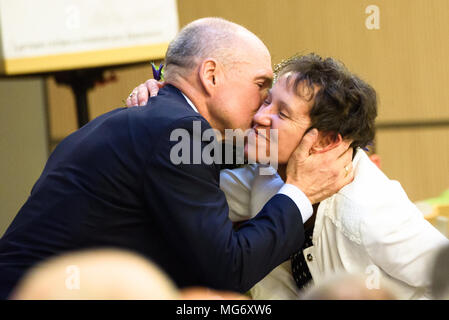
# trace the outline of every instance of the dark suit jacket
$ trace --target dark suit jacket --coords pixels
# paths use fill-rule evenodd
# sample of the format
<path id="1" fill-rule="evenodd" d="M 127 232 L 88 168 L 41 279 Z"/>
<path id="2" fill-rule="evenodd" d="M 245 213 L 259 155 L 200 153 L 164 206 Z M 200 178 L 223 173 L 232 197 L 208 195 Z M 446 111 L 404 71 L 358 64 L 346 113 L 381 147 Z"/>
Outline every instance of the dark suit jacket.
<path id="1" fill-rule="evenodd" d="M 0 241 L 0 291 L 4 299 L 26 270 L 34 264 L 53 255 L 77 249 L 99 247 L 115 247 L 129 249 L 148 257 L 165 270 L 180 287 L 195 285 L 244 292 L 301 247 L 304 238 L 301 214 L 292 200 L 284 195 L 276 195 L 269 201 L 258 215 L 235 231 L 228 217 L 228 208 L 224 194 L 219 188 L 219 164 L 173 164 L 170 158 L 171 148 L 179 143 L 169 139 L 173 129 L 184 129 L 193 137 L 193 121 L 200 121 L 202 132 L 210 127 L 207 121 L 192 109 L 177 88 L 169 85 L 161 90 L 158 97 L 151 99 L 146 107 L 116 109 L 95 119 L 62 141 L 51 155 L 41 176 L 33 187 L 31 194 Z M 191 159 L 194 151 L 193 138 L 190 147 Z M 201 148 L 209 144 L 203 141 Z"/>

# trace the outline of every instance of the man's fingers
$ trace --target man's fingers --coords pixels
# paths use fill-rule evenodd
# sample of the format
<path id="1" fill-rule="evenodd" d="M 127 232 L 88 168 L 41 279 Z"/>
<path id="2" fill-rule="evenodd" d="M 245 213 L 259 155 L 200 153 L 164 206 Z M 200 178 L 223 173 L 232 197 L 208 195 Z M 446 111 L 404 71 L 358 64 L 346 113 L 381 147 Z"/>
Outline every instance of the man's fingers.
<path id="1" fill-rule="evenodd" d="M 353 148 L 348 147 L 341 155 L 340 153 L 338 160 L 342 161 L 343 162 L 347 162 L 352 161 L 353 155 Z"/>
<path id="2" fill-rule="evenodd" d="M 337 145 L 336 151 L 340 158 L 341 157 L 347 156 L 347 155 L 349 152 L 351 157 L 352 156 L 353 148 L 350 147 L 351 142 L 349 141 L 342 141 L 338 147 Z"/>
<path id="3" fill-rule="evenodd" d="M 317 129 L 313 129 L 304 135 L 299 145 L 294 152 L 300 159 L 304 159 L 308 157 L 310 153 L 310 150 L 313 146 L 317 139 L 318 135 L 318 131 Z"/>

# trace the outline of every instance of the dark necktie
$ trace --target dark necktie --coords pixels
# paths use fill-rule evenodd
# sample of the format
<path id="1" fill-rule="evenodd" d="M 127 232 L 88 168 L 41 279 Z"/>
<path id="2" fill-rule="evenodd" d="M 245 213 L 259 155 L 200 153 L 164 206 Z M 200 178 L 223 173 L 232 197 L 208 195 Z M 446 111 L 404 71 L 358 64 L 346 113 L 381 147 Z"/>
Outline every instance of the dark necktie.
<path id="1" fill-rule="evenodd" d="M 305 230 L 305 240 L 302 248 L 296 253 L 291 256 L 291 260 L 292 272 L 294 279 L 297 285 L 300 290 L 304 289 L 312 279 L 311 275 L 304 256 L 303 250 L 313 245 L 312 239 L 313 233 L 313 228 L 309 228 L 311 229 Z"/>

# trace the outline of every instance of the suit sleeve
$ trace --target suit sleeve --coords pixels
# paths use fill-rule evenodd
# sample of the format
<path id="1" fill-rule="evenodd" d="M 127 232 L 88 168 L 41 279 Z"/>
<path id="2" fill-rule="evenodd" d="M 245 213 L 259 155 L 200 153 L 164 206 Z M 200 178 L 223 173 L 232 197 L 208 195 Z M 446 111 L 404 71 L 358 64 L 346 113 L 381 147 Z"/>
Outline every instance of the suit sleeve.
<path id="1" fill-rule="evenodd" d="M 170 233 L 176 252 L 186 264 L 190 264 L 200 282 L 212 288 L 242 292 L 249 290 L 252 286 L 302 246 L 304 239 L 304 230 L 300 211 L 290 198 L 279 193 L 271 198 L 256 217 L 241 226 L 238 231 L 234 231 L 228 216 L 229 211 L 225 196 L 219 187 L 219 166 L 214 164 L 193 164 L 193 151 L 198 152 L 198 146 L 193 145 L 199 142 L 192 129 L 192 120 L 201 121 L 202 131 L 210 127 L 203 118 L 190 117 L 179 120 L 172 124 L 148 158 L 145 175 L 145 193 L 149 209 L 155 213 L 155 217 L 163 232 Z M 185 129 L 190 137 L 188 152 L 190 152 L 190 163 L 174 164 L 170 158 L 171 149 L 180 141 L 170 141 L 170 133 L 175 129 Z M 204 150 L 209 142 L 201 142 L 200 150 Z"/>

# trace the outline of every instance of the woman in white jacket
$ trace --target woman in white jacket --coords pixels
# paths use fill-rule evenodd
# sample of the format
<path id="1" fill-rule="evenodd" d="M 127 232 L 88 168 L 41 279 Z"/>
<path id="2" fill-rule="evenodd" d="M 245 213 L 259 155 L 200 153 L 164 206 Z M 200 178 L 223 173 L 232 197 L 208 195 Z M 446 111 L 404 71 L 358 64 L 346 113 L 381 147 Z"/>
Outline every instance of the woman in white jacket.
<path id="1" fill-rule="evenodd" d="M 326 200 L 314 206 L 314 215 L 305 224 L 306 234 L 310 235 L 301 251 L 275 269 L 249 291 L 254 299 L 297 299 L 299 291 L 313 284 L 318 285 L 330 276 L 342 272 L 365 274 L 367 289 L 378 289 L 387 286 L 392 289 L 399 299 L 413 299 L 432 298 L 429 291 L 433 261 L 438 249 L 449 242 L 444 236 L 425 220 L 420 212 L 409 199 L 399 183 L 388 179 L 371 161 L 362 149 L 374 138 L 374 120 L 377 114 L 376 93 L 370 86 L 351 73 L 341 64 L 330 58 L 324 60 L 315 54 L 292 58 L 281 65 L 277 71 L 277 80 L 270 92 L 269 96 L 254 118 L 254 128 L 263 141 L 254 146 L 249 143 L 249 149 L 262 148 L 269 150 L 270 143 L 277 143 L 279 168 L 270 175 L 260 175 L 260 165 L 255 164 L 232 170 L 222 170 L 220 184 L 227 198 L 231 221 L 243 221 L 254 217 L 264 205 L 284 185 L 285 164 L 306 131 L 312 127 L 318 129 L 319 137 L 311 152 L 324 152 L 336 146 L 344 139 L 351 141 L 355 149 L 353 162 L 354 172 L 354 181 Z M 268 129 L 278 129 L 278 141 L 270 141 Z"/>

